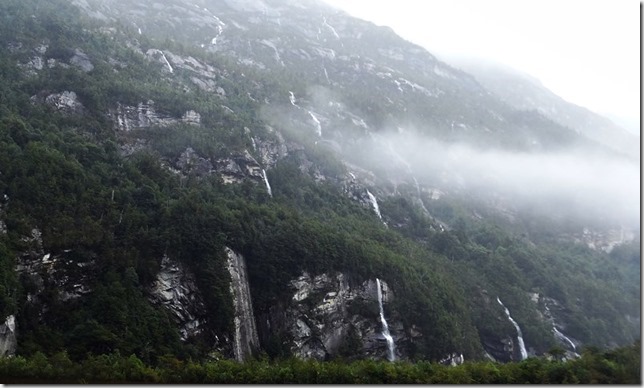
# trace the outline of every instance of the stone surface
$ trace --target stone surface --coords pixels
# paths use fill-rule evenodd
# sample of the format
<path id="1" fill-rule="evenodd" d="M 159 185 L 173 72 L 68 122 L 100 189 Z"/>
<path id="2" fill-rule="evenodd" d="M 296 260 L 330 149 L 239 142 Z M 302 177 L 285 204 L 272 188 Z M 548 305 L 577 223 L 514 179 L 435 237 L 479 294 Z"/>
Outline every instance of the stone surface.
<path id="1" fill-rule="evenodd" d="M 337 356 L 350 354 L 354 358 L 362 358 L 387 359 L 387 343 L 383 336 L 378 305 L 376 283 L 373 279 L 358 283 L 351 281 L 344 273 L 323 274 L 312 276 L 306 272 L 290 282 L 293 292 L 290 302 L 285 306 L 276 306 L 270 311 L 262 328 L 266 338 L 269 333 L 282 333 L 291 340 L 287 344 L 296 357 L 308 359 L 326 360 Z M 387 315 L 392 337 L 397 345 L 407 341 L 407 336 L 402 323 Z M 393 300 L 393 294 L 385 282 L 381 281 L 386 315 L 390 312 L 387 305 Z M 396 346 L 396 359 L 406 358 L 406 350 L 404 346 Z"/>
<path id="2" fill-rule="evenodd" d="M 153 302 L 166 308 L 170 311 L 179 325 L 179 330 L 182 340 L 186 340 L 190 337 L 200 333 L 205 319 L 205 309 L 201 295 L 195 283 L 194 275 L 185 269 L 182 264 L 171 259 L 167 256 L 164 256 L 161 262 L 161 268 L 157 276 L 157 278 L 150 291 Z"/>
<path id="3" fill-rule="evenodd" d="M 241 362 L 249 359 L 259 347 L 259 341 L 253 309 L 245 261 L 242 255 L 235 252 L 231 248 L 226 248 L 227 260 L 227 268 L 231 277 L 231 282 L 230 287 L 235 312 L 234 321 L 235 330 L 233 351 L 236 359 Z"/>
<path id="4" fill-rule="evenodd" d="M 77 48 L 74 52 L 74 56 L 69 60 L 70 64 L 74 65 L 80 69 L 84 72 L 88 72 L 94 69 L 94 65 L 91 62 L 88 56 L 81 50 Z"/>
<path id="5" fill-rule="evenodd" d="M 30 100 L 33 104 L 41 103 L 45 104 L 64 114 L 80 114 L 84 112 L 84 108 L 82 104 L 78 99 L 78 97 L 74 91 L 64 91 L 59 93 L 53 93 L 47 94 L 47 92 L 42 92 L 31 97 Z"/>
<path id="6" fill-rule="evenodd" d="M 14 356 L 17 347 L 17 343 L 16 328 L 15 319 L 14 315 L 9 315 L 5 320 L 3 324 L 0 325 L 0 357 Z"/>

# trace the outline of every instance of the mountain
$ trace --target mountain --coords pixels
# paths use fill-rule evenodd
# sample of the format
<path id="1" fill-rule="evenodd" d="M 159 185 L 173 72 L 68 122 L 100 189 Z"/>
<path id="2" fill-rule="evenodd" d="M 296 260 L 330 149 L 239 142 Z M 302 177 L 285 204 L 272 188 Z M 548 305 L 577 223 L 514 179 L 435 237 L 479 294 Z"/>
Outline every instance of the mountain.
<path id="1" fill-rule="evenodd" d="M 583 346 L 615 347 L 639 339 L 639 197 L 633 186 L 640 169 L 625 151 L 562 124 L 539 111 L 516 109 L 471 75 L 442 62 L 422 48 L 400 38 L 389 28 L 376 26 L 315 1 L 181 1 L 7 0 L 0 4 L 0 148 L 0 272 L 1 354 L 67 354 L 74 360 L 105 353 L 134 354 L 146 363 L 161 364 L 173 359 L 270 358 L 429 360 L 450 364 L 489 358 L 505 362 L 543 355 L 558 345 L 574 358 Z"/>
<path id="2" fill-rule="evenodd" d="M 618 152 L 622 152 L 635 159 L 640 157 L 638 137 L 619 126 L 609 119 L 580 106 L 568 102 L 555 94 L 542 85 L 540 81 L 528 75 L 502 65 L 476 59 L 451 58 L 449 62 L 473 75 L 479 82 L 505 102 L 520 110 L 535 110 L 561 125 L 583 134 L 587 137 L 607 146 Z"/>

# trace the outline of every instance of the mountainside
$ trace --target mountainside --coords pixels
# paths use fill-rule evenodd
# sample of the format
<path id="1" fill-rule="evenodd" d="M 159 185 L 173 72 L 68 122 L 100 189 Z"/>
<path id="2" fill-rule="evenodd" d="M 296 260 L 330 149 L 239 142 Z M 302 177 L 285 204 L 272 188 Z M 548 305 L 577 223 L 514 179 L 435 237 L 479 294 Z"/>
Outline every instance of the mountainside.
<path id="1" fill-rule="evenodd" d="M 546 88 L 537 80 L 527 75 L 500 65 L 473 60 L 456 59 L 450 62 L 473 75 L 478 81 L 504 101 L 519 110 L 535 110 L 563 126 L 570 128 L 617 151 L 636 159 L 640 154 L 638 138 L 606 118 L 594 113 L 589 110 L 566 101 Z"/>
<path id="2" fill-rule="evenodd" d="M 488 358 L 506 362 L 545 354 L 557 345 L 574 358 L 582 346 L 615 347 L 640 338 L 640 263 L 638 165 L 626 152 L 537 111 L 517 109 L 467 74 L 440 61 L 424 49 L 401 39 L 389 29 L 361 21 L 315 1 L 114 0 L 7 0 L 0 4 L 0 292 L 0 350 L 2 355 L 67 352 L 72 359 L 118 351 L 155 364 L 169 359 L 278 358 L 428 360 L 454 364 Z"/>

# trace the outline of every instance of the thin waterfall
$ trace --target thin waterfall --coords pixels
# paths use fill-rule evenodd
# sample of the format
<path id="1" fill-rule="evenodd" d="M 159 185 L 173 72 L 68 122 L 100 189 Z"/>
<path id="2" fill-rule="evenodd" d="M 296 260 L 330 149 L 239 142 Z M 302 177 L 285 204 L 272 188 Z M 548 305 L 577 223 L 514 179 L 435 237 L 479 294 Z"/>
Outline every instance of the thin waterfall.
<path id="1" fill-rule="evenodd" d="M 413 173 L 410 163 L 405 160 L 394 148 L 390 140 L 386 142 L 387 146 L 390 153 L 400 162 L 406 166 L 407 172 L 411 175 L 414 182 L 417 194 L 418 200 L 424 212 L 428 215 L 430 214 L 423 202 L 419 183 Z"/>
<path id="2" fill-rule="evenodd" d="M 321 124 L 319 120 L 311 111 L 307 111 L 310 116 L 313 120 L 316 126 L 316 132 L 318 136 L 318 137 L 322 137 L 322 131 Z"/>
<path id="3" fill-rule="evenodd" d="M 160 50 L 163 59 L 170 73 L 173 73 L 173 69 L 166 57 L 164 53 L 161 51 Z"/>
<path id="4" fill-rule="evenodd" d="M 368 190 L 367 189 L 367 194 L 374 210 L 378 217 L 382 220 L 382 218 L 377 201 L 376 197 Z"/>
<path id="5" fill-rule="evenodd" d="M 272 192 L 271 187 L 267 178 L 266 172 L 263 168 L 262 170 L 262 176 L 266 186 L 268 194 L 272 197 Z"/>
<path id="6" fill-rule="evenodd" d="M 572 347 L 573 351 L 576 351 L 576 347 L 574 343 L 566 336 L 562 333 L 555 327 L 553 325 L 553 330 L 556 338 L 561 341 L 565 341 L 566 342 Z"/>
<path id="7" fill-rule="evenodd" d="M 505 312 L 506 315 L 511 322 L 515 327 L 517 332 L 517 337 L 519 345 L 521 356 L 521 360 L 524 360 L 528 357 L 524 342 L 522 335 L 521 329 L 520 328 L 516 321 L 512 318 L 509 311 L 507 307 L 506 308 L 497 296 L 497 300 L 500 305 L 504 308 Z"/>
<path id="8" fill-rule="evenodd" d="M 387 343 L 387 358 L 390 362 L 395 360 L 394 345 L 394 341 L 390 333 L 387 322 L 384 315 L 383 302 L 381 285 L 379 280 L 377 277 L 376 281 L 377 289 L 377 294 L 379 306 L 381 325 L 382 323 L 382 334 L 385 339 Z"/>
<path id="9" fill-rule="evenodd" d="M 426 214 L 429 214 L 429 212 L 425 206 L 423 201 L 422 199 L 421 192 L 419 184 L 417 180 L 413 175 L 412 177 L 414 181 L 417 193 L 417 194 L 421 207 Z M 409 169 L 410 171 L 411 174 L 411 169 Z"/>
<path id="10" fill-rule="evenodd" d="M 296 99 L 293 92 L 291 91 L 289 91 L 289 97 L 290 103 L 294 106 L 299 107 L 296 103 Z"/>
<path id="11" fill-rule="evenodd" d="M 574 353 L 575 351 L 576 353 L 576 346 L 572 341 L 572 340 L 559 331 L 556 326 L 553 317 L 552 321 L 553 327 L 552 327 L 555 338 L 561 342 L 568 343 L 571 347 Z M 545 308 L 546 312 L 551 314 L 549 308 L 546 304 Z"/>

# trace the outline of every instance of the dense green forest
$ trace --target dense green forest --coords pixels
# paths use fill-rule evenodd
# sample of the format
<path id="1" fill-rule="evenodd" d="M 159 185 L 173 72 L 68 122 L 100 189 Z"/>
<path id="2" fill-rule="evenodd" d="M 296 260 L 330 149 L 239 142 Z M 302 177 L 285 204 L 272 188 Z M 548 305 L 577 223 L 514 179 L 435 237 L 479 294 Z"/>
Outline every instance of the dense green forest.
<path id="1" fill-rule="evenodd" d="M 170 356 L 164 357 L 160 365 L 155 367 L 147 365 L 134 355 L 127 357 L 116 353 L 93 356 L 78 362 L 71 361 L 66 353 L 57 353 L 49 357 L 39 353 L 27 358 L 20 357 L 0 359 L 0 380 L 4 383 L 158 383 L 185 384 L 195 383 L 218 384 L 379 384 L 612 384 L 641 384 L 641 348 L 639 343 L 609 351 L 600 351 L 595 348 L 587 348 L 579 359 L 563 362 L 552 356 L 548 359 L 535 358 L 515 363 L 503 364 L 488 362 L 472 362 L 453 367 L 422 361 L 414 364 L 403 362 L 392 363 L 368 360 L 347 363 L 343 361 L 322 362 L 291 359 L 274 362 L 260 360 L 242 364 L 227 360 L 205 362 L 181 361 Z"/>
<path id="2" fill-rule="evenodd" d="M 381 199 L 381 210 L 396 227 L 386 227 L 371 211 L 345 196 L 332 179 L 320 182 L 299 168 L 303 157 L 328 177 L 347 173 L 336 155 L 321 148 L 281 159 L 266 173 L 274 192 L 269 196 L 260 180 L 225 185 L 219 176 L 189 172 L 176 173 L 167 168 L 189 146 L 205 158 L 214 159 L 253 148 L 245 127 L 268 140 L 274 137 L 262 120 L 257 100 L 287 95 L 289 90 L 305 89 L 296 75 L 280 69 L 260 72 L 221 55 L 203 52 L 176 41 L 136 36 L 129 26 L 112 33 L 97 32 L 112 25 L 87 18 L 65 1 L 7 0 L 0 3 L 0 218 L 6 230 L 0 234 L 0 318 L 15 314 L 19 334 L 16 358 L 0 359 L 2 382 L 167 382 L 430 383 L 434 382 L 479 383 L 628 383 L 639 382 L 639 344 L 606 352 L 591 348 L 576 360 L 564 362 L 533 358 L 517 364 L 469 363 L 452 369 L 430 363 L 457 349 L 468 359 L 481 360 L 481 336 L 516 332 L 498 305 L 484 302 L 499 296 L 521 324 L 525 341 L 538 353 L 547 353 L 557 344 L 547 323 L 541 318 L 529 293 L 538 293 L 558 300 L 569 330 L 581 343 L 601 347 L 626 346 L 639 338 L 638 325 L 624 318 L 625 314 L 639 320 L 639 238 L 606 254 L 571 242 L 530 243 L 510 229 L 466 216 L 471 209 L 456 197 L 428 202 L 429 211 L 454 228 L 442 233 L 414 202 L 400 196 Z M 215 336 L 232 332 L 234 316 L 223 247 L 232 248 L 246 257 L 254 307 L 259 314 L 292 296 L 289 282 L 305 271 L 314 275 L 337 271 L 350 274 L 357 281 L 378 278 L 385 280 L 397 295 L 390 307 L 407 327 L 415 324 L 426 335 L 409 347 L 411 363 L 389 364 L 366 360 L 324 363 L 292 360 L 283 338 L 264 344 L 257 360 L 243 366 L 230 361 L 207 362 Z M 208 330 L 184 343 L 170 315 L 150 302 L 147 293 L 166 254 L 191 268 L 205 300 Z M 136 40 L 141 49 L 161 48 L 203 59 L 227 75 L 219 81 L 228 89 L 227 112 L 216 95 L 199 91 L 183 92 L 190 75 L 177 72 L 172 79 L 165 78 L 158 63 L 151 62 L 124 44 Z M 118 133 L 107 113 L 118 105 L 150 100 L 170 118 L 192 109 L 202 114 L 200 127 L 179 123 Z M 46 66 L 34 73 L 24 69 L 36 46 L 47 44 L 46 59 L 66 63 L 78 47 L 92 59 L 93 69 L 85 72 L 70 66 Z M 71 115 L 35 101 L 32 96 L 73 89 L 84 109 Z M 65 267 L 64 274 L 17 272 L 16 267 L 47 253 L 59 258 Z M 62 299 L 80 281 L 91 291 L 78 298 Z M 148 147 L 123 157 L 121 150 L 142 138 Z M 304 136 L 292 134 L 290 140 L 312 142 Z"/>

